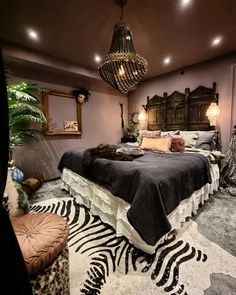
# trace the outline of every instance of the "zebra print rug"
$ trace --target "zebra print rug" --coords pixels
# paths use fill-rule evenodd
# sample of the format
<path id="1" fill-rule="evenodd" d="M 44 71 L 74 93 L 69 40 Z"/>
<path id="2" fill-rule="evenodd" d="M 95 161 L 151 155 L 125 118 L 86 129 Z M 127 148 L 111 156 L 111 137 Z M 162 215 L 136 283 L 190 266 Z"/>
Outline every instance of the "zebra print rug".
<path id="1" fill-rule="evenodd" d="M 70 233 L 68 242 L 70 253 L 70 273 L 71 295 L 79 294 L 88 295 L 134 294 L 138 295 L 145 294 L 149 295 L 154 294 L 167 295 L 182 294 L 186 295 L 213 294 L 236 294 L 235 288 L 236 284 L 236 258 L 207 239 L 198 231 L 196 222 L 190 220 L 184 224 L 183 228 L 170 236 L 166 242 L 159 246 L 155 254 L 149 255 L 142 252 L 129 243 L 125 237 L 116 237 L 114 229 L 100 220 L 97 216 L 92 216 L 87 208 L 78 204 L 75 199 L 64 192 L 61 198 L 49 198 L 31 205 L 31 213 L 38 212 L 50 212 L 58 214 L 67 219 L 70 229 Z"/>

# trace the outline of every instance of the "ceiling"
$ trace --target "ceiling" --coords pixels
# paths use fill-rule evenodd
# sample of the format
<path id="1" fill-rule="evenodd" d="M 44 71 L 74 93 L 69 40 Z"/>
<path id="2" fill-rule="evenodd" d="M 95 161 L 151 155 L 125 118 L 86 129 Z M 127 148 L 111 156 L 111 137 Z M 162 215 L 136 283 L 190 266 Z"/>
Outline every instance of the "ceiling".
<path id="1" fill-rule="evenodd" d="M 180 0 L 129 0 L 124 9 L 124 16 L 133 33 L 133 40 L 136 51 L 148 60 L 148 72 L 146 78 L 150 78 L 159 75 L 178 69 L 182 69 L 189 65 L 213 58 L 236 50 L 236 25 L 235 20 L 236 0 L 192 0 L 190 5 L 182 8 Z M 113 26 L 120 18 L 120 8 L 116 5 L 114 0 L 66 0 L 35 1 L 29 0 L 1 1 L 0 14 L 0 36 L 4 43 L 17 48 L 26 49 L 32 53 L 65 63 L 84 68 L 90 71 L 96 71 L 98 65 L 94 61 L 94 54 L 104 55 L 109 51 L 113 30 Z M 29 39 L 25 31 L 29 28 L 36 30 L 40 36 L 38 41 Z M 211 47 L 211 40 L 216 36 L 222 36 L 222 42 L 219 46 Z M 172 56 L 172 62 L 168 65 L 163 65 L 163 59 L 167 56 Z"/>

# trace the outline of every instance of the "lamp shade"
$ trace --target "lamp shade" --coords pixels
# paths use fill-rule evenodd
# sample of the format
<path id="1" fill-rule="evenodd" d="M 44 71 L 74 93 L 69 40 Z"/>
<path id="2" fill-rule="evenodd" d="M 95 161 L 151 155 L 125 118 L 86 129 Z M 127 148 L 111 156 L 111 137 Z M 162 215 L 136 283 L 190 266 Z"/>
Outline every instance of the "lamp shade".
<path id="1" fill-rule="evenodd" d="M 132 38 L 132 34 L 130 29 L 121 18 L 120 22 L 115 25 L 112 40 L 111 47 L 109 52 L 102 60 L 101 64 L 98 69 L 100 75 L 102 79 L 108 83 L 113 87 L 118 90 L 122 93 L 125 94 L 142 79 L 145 75 L 147 71 L 147 61 L 143 57 L 136 53 L 133 43 Z"/>
<path id="2" fill-rule="evenodd" d="M 139 122 L 145 122 L 147 119 L 147 115 L 145 111 L 140 111 L 138 117 Z"/>
<path id="3" fill-rule="evenodd" d="M 215 126 L 216 124 L 216 122 L 220 114 L 220 110 L 218 104 L 214 102 L 213 104 L 212 102 L 207 110 L 206 115 L 208 117 L 210 124 L 210 126 Z"/>

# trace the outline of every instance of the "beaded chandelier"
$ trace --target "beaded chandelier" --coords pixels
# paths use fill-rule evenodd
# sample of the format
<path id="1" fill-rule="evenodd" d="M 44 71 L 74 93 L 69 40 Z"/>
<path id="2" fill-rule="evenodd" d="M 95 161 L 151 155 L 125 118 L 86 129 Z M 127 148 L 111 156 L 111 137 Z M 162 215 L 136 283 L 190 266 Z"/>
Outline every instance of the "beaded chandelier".
<path id="1" fill-rule="evenodd" d="M 128 25 L 123 22 L 123 7 L 127 0 L 116 0 L 117 4 L 121 7 L 121 15 L 119 23 L 115 24 L 114 29 L 111 46 L 109 53 L 103 58 L 101 64 L 98 69 L 100 76 L 104 80 L 116 89 L 118 89 L 121 93 L 125 94 L 142 79 L 145 75 L 147 71 L 147 61 L 143 57 L 136 53 L 133 43 L 132 38 L 132 33 Z"/>

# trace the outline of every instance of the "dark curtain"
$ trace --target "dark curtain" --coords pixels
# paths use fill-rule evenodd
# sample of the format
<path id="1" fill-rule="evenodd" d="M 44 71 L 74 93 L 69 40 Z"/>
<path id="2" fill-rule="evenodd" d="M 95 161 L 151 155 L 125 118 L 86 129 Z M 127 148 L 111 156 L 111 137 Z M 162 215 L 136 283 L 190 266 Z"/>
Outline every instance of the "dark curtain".
<path id="1" fill-rule="evenodd" d="M 0 161 L 0 265 L 1 269 L 0 282 L 0 295 L 25 295 L 32 294 L 32 292 L 28 278 L 26 269 L 23 257 L 9 217 L 2 204 L 2 200 L 6 183 L 7 176 L 8 162 L 9 129 L 8 126 L 8 103 L 6 90 L 6 86 L 3 63 L 1 47 L 0 48 L 0 140 L 1 144 Z"/>

